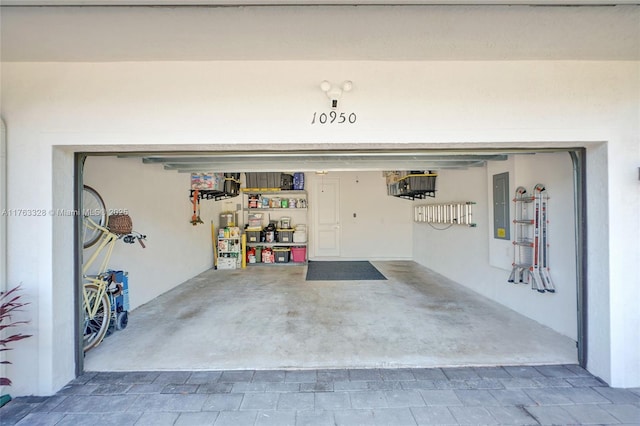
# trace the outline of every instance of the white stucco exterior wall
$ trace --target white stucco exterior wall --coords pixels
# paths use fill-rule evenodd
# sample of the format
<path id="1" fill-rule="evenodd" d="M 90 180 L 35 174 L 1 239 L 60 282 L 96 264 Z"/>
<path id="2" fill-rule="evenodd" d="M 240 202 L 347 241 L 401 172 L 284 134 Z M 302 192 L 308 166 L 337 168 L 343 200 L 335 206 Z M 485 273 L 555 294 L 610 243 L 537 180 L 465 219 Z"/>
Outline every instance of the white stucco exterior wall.
<path id="1" fill-rule="evenodd" d="M 84 63 L 3 63 L 1 113 L 8 126 L 8 208 L 72 208 L 70 153 L 75 150 L 212 149 L 221 144 L 271 145 L 352 144 L 365 148 L 378 144 L 416 143 L 428 147 L 586 146 L 588 159 L 589 265 L 588 277 L 590 289 L 589 370 L 615 386 L 638 386 L 640 382 L 640 319 L 633 301 L 640 299 L 640 243 L 629 235 L 640 235 L 637 212 L 640 206 L 637 169 L 640 158 L 639 124 L 640 71 L 638 62 L 525 61 L 515 62 L 260 62 Z M 30 330 L 38 337 L 24 341 L 13 353 L 16 361 L 8 370 L 15 383 L 12 394 L 52 394 L 73 377 L 73 348 L 68 325 L 73 323 L 72 272 L 73 247 L 69 238 L 59 238 L 59 232 L 72 230 L 69 219 L 46 217 L 8 217 L 8 283 L 22 283 L 32 304 Z M 348 126 L 311 126 L 312 112 L 328 109 L 326 98 L 316 85 L 324 79 L 354 81 L 354 89 L 342 99 L 342 109 L 358 113 L 358 123 Z"/>

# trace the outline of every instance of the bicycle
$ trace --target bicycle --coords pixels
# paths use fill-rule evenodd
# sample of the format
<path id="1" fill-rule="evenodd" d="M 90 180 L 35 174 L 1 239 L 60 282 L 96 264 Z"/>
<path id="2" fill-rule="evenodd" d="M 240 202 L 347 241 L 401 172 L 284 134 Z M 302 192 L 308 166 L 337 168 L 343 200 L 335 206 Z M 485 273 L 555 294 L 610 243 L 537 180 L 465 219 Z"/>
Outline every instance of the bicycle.
<path id="1" fill-rule="evenodd" d="M 116 241 L 121 239 L 126 243 L 133 244 L 136 240 L 145 248 L 143 241 L 147 236 L 133 231 L 127 234 L 116 234 L 108 228 L 97 223 L 87 214 L 83 216 L 84 220 L 85 235 L 97 234 L 98 236 L 94 243 L 99 241 L 97 248 L 84 264 L 82 270 L 83 280 L 83 298 L 82 302 L 83 308 L 83 347 L 84 353 L 100 344 L 108 331 L 112 316 L 117 314 L 111 307 L 111 299 L 119 294 L 123 289 L 112 281 L 112 273 L 107 269 Z M 88 271 L 105 249 L 104 256 L 96 275 L 87 275 Z"/>

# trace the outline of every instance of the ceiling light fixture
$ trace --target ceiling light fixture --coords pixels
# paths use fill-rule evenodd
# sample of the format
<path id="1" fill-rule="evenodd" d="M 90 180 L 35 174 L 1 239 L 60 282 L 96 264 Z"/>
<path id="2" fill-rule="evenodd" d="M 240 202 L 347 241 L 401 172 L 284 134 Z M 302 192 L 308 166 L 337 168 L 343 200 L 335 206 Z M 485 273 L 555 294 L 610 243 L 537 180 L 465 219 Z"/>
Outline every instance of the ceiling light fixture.
<path id="1" fill-rule="evenodd" d="M 338 109 L 338 101 L 341 97 L 344 92 L 348 92 L 352 90 L 353 86 L 352 82 L 348 80 L 343 82 L 341 86 L 333 86 L 329 81 L 325 80 L 320 83 L 321 90 L 326 93 L 331 102 L 331 109 Z"/>

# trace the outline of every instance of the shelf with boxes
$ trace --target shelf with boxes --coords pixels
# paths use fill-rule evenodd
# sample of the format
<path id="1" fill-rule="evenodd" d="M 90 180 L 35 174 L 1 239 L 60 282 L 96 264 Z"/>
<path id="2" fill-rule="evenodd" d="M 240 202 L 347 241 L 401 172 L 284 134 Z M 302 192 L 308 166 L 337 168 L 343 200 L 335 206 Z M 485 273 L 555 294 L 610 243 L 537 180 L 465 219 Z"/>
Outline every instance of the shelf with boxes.
<path id="1" fill-rule="evenodd" d="M 242 267 L 242 239 L 239 227 L 225 227 L 224 229 L 220 228 L 217 238 L 217 260 L 216 265 L 217 269 L 237 269 Z"/>
<path id="2" fill-rule="evenodd" d="M 269 264 L 302 263 L 307 261 L 307 193 L 303 190 L 275 190 L 263 191 L 244 191 L 243 214 L 245 228 L 248 264 L 257 264 L 262 263 Z"/>
<path id="3" fill-rule="evenodd" d="M 247 245 L 247 265 L 259 265 L 263 264 L 267 265 L 274 264 L 298 264 L 307 262 L 306 246 L 297 245 L 285 246 L 278 244 L 271 245 L 267 244 L 255 244 L 251 246 Z"/>

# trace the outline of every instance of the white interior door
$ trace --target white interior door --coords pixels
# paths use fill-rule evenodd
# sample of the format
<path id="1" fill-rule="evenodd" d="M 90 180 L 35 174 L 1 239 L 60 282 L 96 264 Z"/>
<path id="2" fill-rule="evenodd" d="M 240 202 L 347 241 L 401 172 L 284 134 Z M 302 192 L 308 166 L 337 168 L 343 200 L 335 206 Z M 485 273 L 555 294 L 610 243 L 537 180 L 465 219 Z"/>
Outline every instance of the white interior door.
<path id="1" fill-rule="evenodd" d="M 314 189 L 315 201 L 313 205 L 314 216 L 314 253 L 316 258 L 321 257 L 340 257 L 340 213 L 339 209 L 340 189 L 340 183 L 339 178 L 331 178 L 323 176 L 315 180 Z"/>

